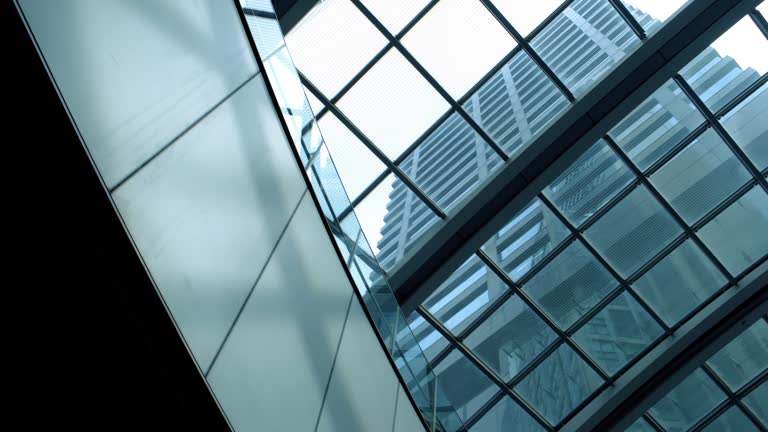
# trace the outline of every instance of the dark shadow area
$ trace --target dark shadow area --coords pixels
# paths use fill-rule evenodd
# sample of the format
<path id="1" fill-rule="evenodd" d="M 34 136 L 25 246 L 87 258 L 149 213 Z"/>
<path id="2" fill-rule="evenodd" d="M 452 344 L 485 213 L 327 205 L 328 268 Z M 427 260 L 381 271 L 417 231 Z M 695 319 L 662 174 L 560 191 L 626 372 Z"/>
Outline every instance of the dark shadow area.
<path id="1" fill-rule="evenodd" d="M 14 327 L 7 329 L 18 342 L 6 342 L 21 368 L 7 368 L 21 383 L 18 390 L 10 393 L 32 412 L 22 419 L 33 427 L 43 422 L 53 422 L 60 427 L 73 425 L 82 430 L 228 430 L 227 423 L 188 353 L 119 220 L 12 2 L 2 2 L 3 27 L 8 33 L 12 51 L 4 80 L 12 89 L 5 124 L 6 145 L 12 150 L 3 156 L 6 190 L 4 206 L 11 242 L 5 245 L 13 258 L 5 263 L 6 309 L 15 312 Z"/>

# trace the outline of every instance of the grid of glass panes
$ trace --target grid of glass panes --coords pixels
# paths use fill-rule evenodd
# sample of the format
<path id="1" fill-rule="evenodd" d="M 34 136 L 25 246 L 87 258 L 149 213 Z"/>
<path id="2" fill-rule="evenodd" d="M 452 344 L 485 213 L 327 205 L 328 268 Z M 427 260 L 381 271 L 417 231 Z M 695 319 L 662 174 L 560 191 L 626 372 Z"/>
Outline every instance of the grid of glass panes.
<path id="1" fill-rule="evenodd" d="M 636 420 L 627 430 L 632 432 L 651 431 L 692 431 L 755 432 L 768 430 L 768 317 L 763 317 L 746 329 L 723 348 L 685 378 L 650 408 L 641 418 Z"/>
<path id="2" fill-rule="evenodd" d="M 453 362 L 476 368 L 474 383 L 456 389 L 453 402 L 471 430 L 491 430 L 521 421 L 547 429 L 558 429 L 596 394 L 713 299 L 737 283 L 749 271 L 766 260 L 768 237 L 758 234 L 768 223 L 768 187 L 765 180 L 765 125 L 756 121 L 768 112 L 767 74 L 744 69 L 708 49 L 643 103 L 581 157 L 448 279 L 421 307 L 422 317 L 412 322 L 436 371 L 451 369 L 442 363 Z M 490 427 L 488 416 L 501 409 L 508 413 Z M 495 383 L 502 387 L 494 395 L 485 390 Z M 736 25 L 752 25 L 750 17 Z"/>
<path id="3" fill-rule="evenodd" d="M 492 430 L 490 413 L 504 409 L 506 420 L 556 430 L 595 395 L 705 305 L 764 259 L 768 246 L 754 238 L 732 238 L 743 223 L 767 224 L 766 147 L 759 144 L 766 131 L 744 128 L 766 114 L 766 74 L 743 69 L 709 49 L 702 54 L 592 148 L 456 272 L 423 306 L 423 315 L 410 320 L 434 366 L 448 377 L 463 376 L 459 386 L 445 390 L 471 430 Z M 363 227 L 385 269 L 393 267 L 420 235 L 503 162 L 524 146 L 578 96 L 660 24 L 633 6 L 598 0 L 547 2 L 548 16 L 536 28 L 517 29 L 511 13 L 491 1 L 431 1 L 386 15 L 378 1 L 335 2 L 348 20 L 363 20 L 349 32 L 377 34 L 378 42 L 336 51 L 372 58 L 368 63 L 358 60 L 346 84 L 324 82 L 323 70 L 303 77 L 321 123 L 331 122 L 339 132 L 326 137 L 331 153 L 347 160 L 338 170 L 353 199 L 351 207 L 340 212 L 342 218 L 353 209 L 364 219 L 381 219 L 374 227 Z M 466 10 L 473 27 L 501 25 L 508 35 L 492 32 L 489 37 L 510 50 L 488 56 L 501 59 L 484 73 L 475 85 L 455 80 L 447 66 L 463 72 L 461 59 L 434 57 L 415 34 L 432 35 L 436 15 L 447 15 L 446 7 Z M 583 53 L 569 45 L 568 31 L 582 38 Z M 346 34 L 344 43 L 355 45 L 354 34 Z M 494 342 L 477 335 L 493 331 Z M 681 291 L 662 289 L 675 282 Z M 471 9 L 479 3 L 491 13 Z M 737 26 L 753 26 L 747 18 Z M 493 64 L 486 57 L 474 63 Z"/>

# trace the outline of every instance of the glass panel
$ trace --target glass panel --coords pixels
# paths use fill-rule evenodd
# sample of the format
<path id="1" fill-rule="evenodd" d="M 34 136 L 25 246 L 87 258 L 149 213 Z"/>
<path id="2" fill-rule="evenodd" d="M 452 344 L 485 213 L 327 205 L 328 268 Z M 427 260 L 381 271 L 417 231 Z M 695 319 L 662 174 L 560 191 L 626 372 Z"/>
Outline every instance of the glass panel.
<path id="1" fill-rule="evenodd" d="M 621 0 L 627 8 L 638 21 L 649 36 L 660 28 L 662 23 L 679 10 L 683 5 L 687 3 L 687 0 Z"/>
<path id="2" fill-rule="evenodd" d="M 481 3 L 475 0 L 442 0 L 434 7 L 402 38 L 402 43 L 413 55 L 434 77 L 448 93 L 456 99 L 460 97 L 516 46 L 515 41 Z"/>
<path id="3" fill-rule="evenodd" d="M 462 420 L 466 421 L 500 389 L 488 378 L 470 361 L 459 352 L 455 350 L 434 368 L 439 384 Z"/>
<path id="4" fill-rule="evenodd" d="M 313 113 L 317 116 L 321 111 L 324 107 L 323 103 L 311 92 L 308 89 L 304 88 L 304 92 Z"/>
<path id="5" fill-rule="evenodd" d="M 751 84 L 758 80 L 761 74 L 768 72 L 768 56 L 759 54 L 768 52 L 768 40 L 762 35 L 749 16 L 746 16 L 721 36 L 690 63 L 679 72 L 686 79 L 694 90 L 711 110 L 716 112 Z"/>
<path id="6" fill-rule="evenodd" d="M 514 401 L 510 398 L 505 396 L 487 413 L 470 428 L 470 432 L 494 432 L 512 430 L 519 432 L 543 432 L 545 429 Z"/>
<path id="7" fill-rule="evenodd" d="M 448 109 L 448 104 L 408 62 L 398 51 L 391 50 L 339 101 L 338 107 L 393 161 Z"/>
<path id="8" fill-rule="evenodd" d="M 768 3 L 764 2 L 761 2 L 756 8 L 757 12 L 758 10 L 764 18 L 768 18 Z"/>
<path id="9" fill-rule="evenodd" d="M 512 59 L 467 99 L 463 106 L 466 111 L 503 150 L 510 155 L 527 147 L 533 137 L 541 131 L 559 115 L 569 105 L 568 101 L 550 80 L 525 52 L 520 51 Z"/>
<path id="10" fill-rule="evenodd" d="M 644 186 L 639 186 L 606 213 L 585 231 L 585 236 L 616 270 L 620 274 L 625 277 L 631 275 L 682 232 L 681 228 L 670 215 Z"/>
<path id="11" fill-rule="evenodd" d="M 459 335 L 479 314 L 486 310 L 491 303 L 509 290 L 506 284 L 493 273 L 476 255 L 473 255 L 446 280 L 424 303 L 424 307 L 444 325 L 455 334 Z"/>
<path id="12" fill-rule="evenodd" d="M 593 370 L 568 346 L 563 344 L 515 387 L 516 391 L 551 424 L 556 424 L 572 411 L 598 388 L 603 382 L 597 373 Z"/>
<path id="13" fill-rule="evenodd" d="M 610 274 L 592 255 L 581 242 L 575 241 L 536 274 L 523 288 L 561 328 L 566 329 L 616 287 L 618 283 Z"/>
<path id="14" fill-rule="evenodd" d="M 627 116 L 609 134 L 627 155 L 641 170 L 645 170 L 670 151 L 695 129 L 706 121 L 674 81 L 668 81 Z"/>
<path id="15" fill-rule="evenodd" d="M 753 178 L 713 129 L 709 129 L 699 137 L 652 176 L 650 180 L 684 220 L 691 225 L 738 189 Z"/>
<path id="16" fill-rule="evenodd" d="M 429 0 L 362 0 L 363 5 L 371 11 L 376 18 L 395 36 L 429 3 Z"/>
<path id="17" fill-rule="evenodd" d="M 625 292 L 610 303 L 575 333 L 573 338 L 590 356 L 598 365 L 610 374 L 615 374 L 624 366 L 632 360 L 654 341 L 663 334 L 663 330 L 632 296 Z"/>
<path id="18" fill-rule="evenodd" d="M 651 308 L 669 325 L 675 325 L 689 313 L 724 286 L 727 281 L 725 277 L 705 255 L 697 245 L 691 240 L 687 240 L 658 263 L 633 284 L 636 291 Z"/>
<path id="19" fill-rule="evenodd" d="M 588 218 L 600 209 L 621 190 L 631 183 L 635 176 L 602 138 L 588 150 L 557 178 L 549 187 L 544 190 L 545 194 L 572 224 L 578 227 Z"/>
<path id="20" fill-rule="evenodd" d="M 704 242 L 731 273 L 738 274 L 750 265 L 763 257 L 768 251 L 768 235 L 756 235 L 755 229 L 768 226 L 768 195 L 757 185 L 741 198 L 726 209 L 700 230 L 699 234 Z"/>
<path id="21" fill-rule="evenodd" d="M 746 416 L 740 408 L 733 406 L 715 419 L 715 420 L 702 430 L 704 432 L 756 432 L 759 430 Z"/>
<path id="22" fill-rule="evenodd" d="M 655 432 L 655 430 L 647 421 L 642 418 L 640 418 L 632 424 L 625 432 Z"/>
<path id="23" fill-rule="evenodd" d="M 350 130 L 345 127 L 337 117 L 329 113 L 319 120 L 318 124 L 329 151 L 345 189 L 352 201 L 379 176 L 385 169 L 385 165 L 359 140 L 355 136 Z"/>
<path id="24" fill-rule="evenodd" d="M 757 388 L 744 397 L 743 401 L 749 409 L 760 421 L 764 426 L 768 426 L 768 404 L 764 403 L 768 400 L 768 381 L 766 381 Z"/>
<path id="25" fill-rule="evenodd" d="M 551 14 L 552 14 L 564 0 L 542 0 L 534 2 L 521 2 L 514 0 L 493 0 L 492 2 L 516 30 L 524 37 L 539 25 Z"/>
<path id="26" fill-rule="evenodd" d="M 707 414 L 721 402 L 725 400 L 726 396 L 708 376 L 701 369 L 697 369 L 686 378 L 653 406 L 649 411 L 653 418 L 669 432 L 682 432 L 687 430 L 699 420 Z"/>
<path id="27" fill-rule="evenodd" d="M 401 166 L 424 192 L 442 209 L 447 210 L 475 189 L 489 174 L 489 166 L 501 166 L 502 160 L 491 148 L 458 113 L 454 113 L 408 156 Z"/>
<path id="28" fill-rule="evenodd" d="M 567 228 L 539 199 L 535 199 L 532 203 L 514 217 L 495 235 L 484 244 L 482 249 L 492 259 L 509 275 L 511 279 L 517 282 L 545 257 L 569 235 Z"/>
<path id="29" fill-rule="evenodd" d="M 768 168 L 768 122 L 768 84 L 765 84 L 722 118 L 721 122 L 733 139 L 744 151 L 749 158 L 761 171 Z"/>
<path id="30" fill-rule="evenodd" d="M 272 18 L 267 18 L 245 14 L 246 21 L 249 29 L 259 50 L 259 54 L 263 60 L 284 45 L 282 31 L 276 19 Z"/>
<path id="31" fill-rule="evenodd" d="M 355 6 L 347 0 L 330 0 L 319 3 L 286 35 L 285 39 L 296 67 L 324 94 L 331 98 L 387 44 L 386 40 Z M 337 31 L 342 25 L 345 31 Z"/>
<path id="32" fill-rule="evenodd" d="M 575 95 L 583 95 L 631 51 L 639 44 L 639 40 L 607 0 L 576 0 L 531 40 L 531 45 L 558 76 Z"/>
<path id="33" fill-rule="evenodd" d="M 408 252 L 414 241 L 439 219 L 406 185 L 391 173 L 354 209 L 358 217 L 367 238 L 382 267 L 387 271 Z"/>
<path id="34" fill-rule="evenodd" d="M 768 367 L 768 324 L 765 320 L 760 319 L 728 344 L 706 362 L 728 386 L 735 392 Z"/>
<path id="35" fill-rule="evenodd" d="M 557 339 L 555 332 L 515 294 L 508 300 L 465 339 L 465 344 L 474 352 L 492 369 L 507 382 L 514 377 L 548 346 Z"/>

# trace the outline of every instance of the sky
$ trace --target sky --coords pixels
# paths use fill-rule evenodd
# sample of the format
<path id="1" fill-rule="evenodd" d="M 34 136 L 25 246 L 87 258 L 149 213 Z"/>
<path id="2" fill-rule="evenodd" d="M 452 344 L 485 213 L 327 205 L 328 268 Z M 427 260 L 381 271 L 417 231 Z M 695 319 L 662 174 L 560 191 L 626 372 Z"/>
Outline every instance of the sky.
<path id="1" fill-rule="evenodd" d="M 442 0 L 402 38 L 403 44 L 455 99 L 460 98 L 470 87 L 515 46 L 514 41 L 477 0 Z M 337 105 L 389 158 L 394 159 L 450 107 L 396 50 L 391 50 L 371 70 Z M 327 96 L 332 97 L 387 43 L 386 39 L 348 0 L 324 0 L 286 36 L 286 43 L 296 66 Z M 320 128 L 346 189 L 353 198 L 384 170 L 384 166 L 335 118 L 320 119 Z M 743 68 L 751 67 L 763 74 L 768 72 L 768 55 L 759 56 L 756 52 L 768 53 L 768 42 L 747 16 L 712 44 L 721 55 L 731 56 Z M 512 25 L 524 36 L 532 30 L 560 4 L 559 0 L 497 0 L 493 2 Z M 372 249 L 376 253 L 393 179 L 391 175 L 355 210 Z M 426 4 L 427 0 L 362 0 L 394 35 Z M 635 7 L 662 21 L 667 19 L 687 2 L 680 0 L 622 0 L 627 4 Z M 765 12 L 764 2 L 759 9 Z"/>

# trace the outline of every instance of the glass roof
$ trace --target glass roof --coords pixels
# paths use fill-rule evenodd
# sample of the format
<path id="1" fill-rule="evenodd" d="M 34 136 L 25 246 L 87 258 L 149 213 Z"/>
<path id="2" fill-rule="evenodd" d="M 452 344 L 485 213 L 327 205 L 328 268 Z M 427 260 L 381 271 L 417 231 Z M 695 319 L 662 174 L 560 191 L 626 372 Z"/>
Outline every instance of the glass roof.
<path id="1" fill-rule="evenodd" d="M 411 328 L 463 423 L 472 431 L 496 431 L 515 426 L 522 430 L 557 430 L 707 304 L 768 259 L 768 237 L 755 234 L 768 225 L 768 40 L 749 15 L 736 24 L 619 122 L 489 239 L 408 317 Z M 336 214 L 355 214 L 383 270 L 396 267 L 438 220 L 449 218 L 459 202 L 517 154 L 683 6 L 683 1 L 588 0 L 524 2 L 504 0 L 449 0 L 428 2 L 332 0 L 322 2 L 286 39 L 302 78 L 329 150 L 352 202 Z M 721 425 L 752 425 L 766 413 L 759 402 L 768 385 L 724 389 L 722 384 L 747 385 L 731 361 L 714 359 L 632 425 L 632 430 L 722 429 Z M 765 382 L 765 343 L 750 358 L 760 363 Z M 687 404 L 691 391 L 707 400 Z"/>

